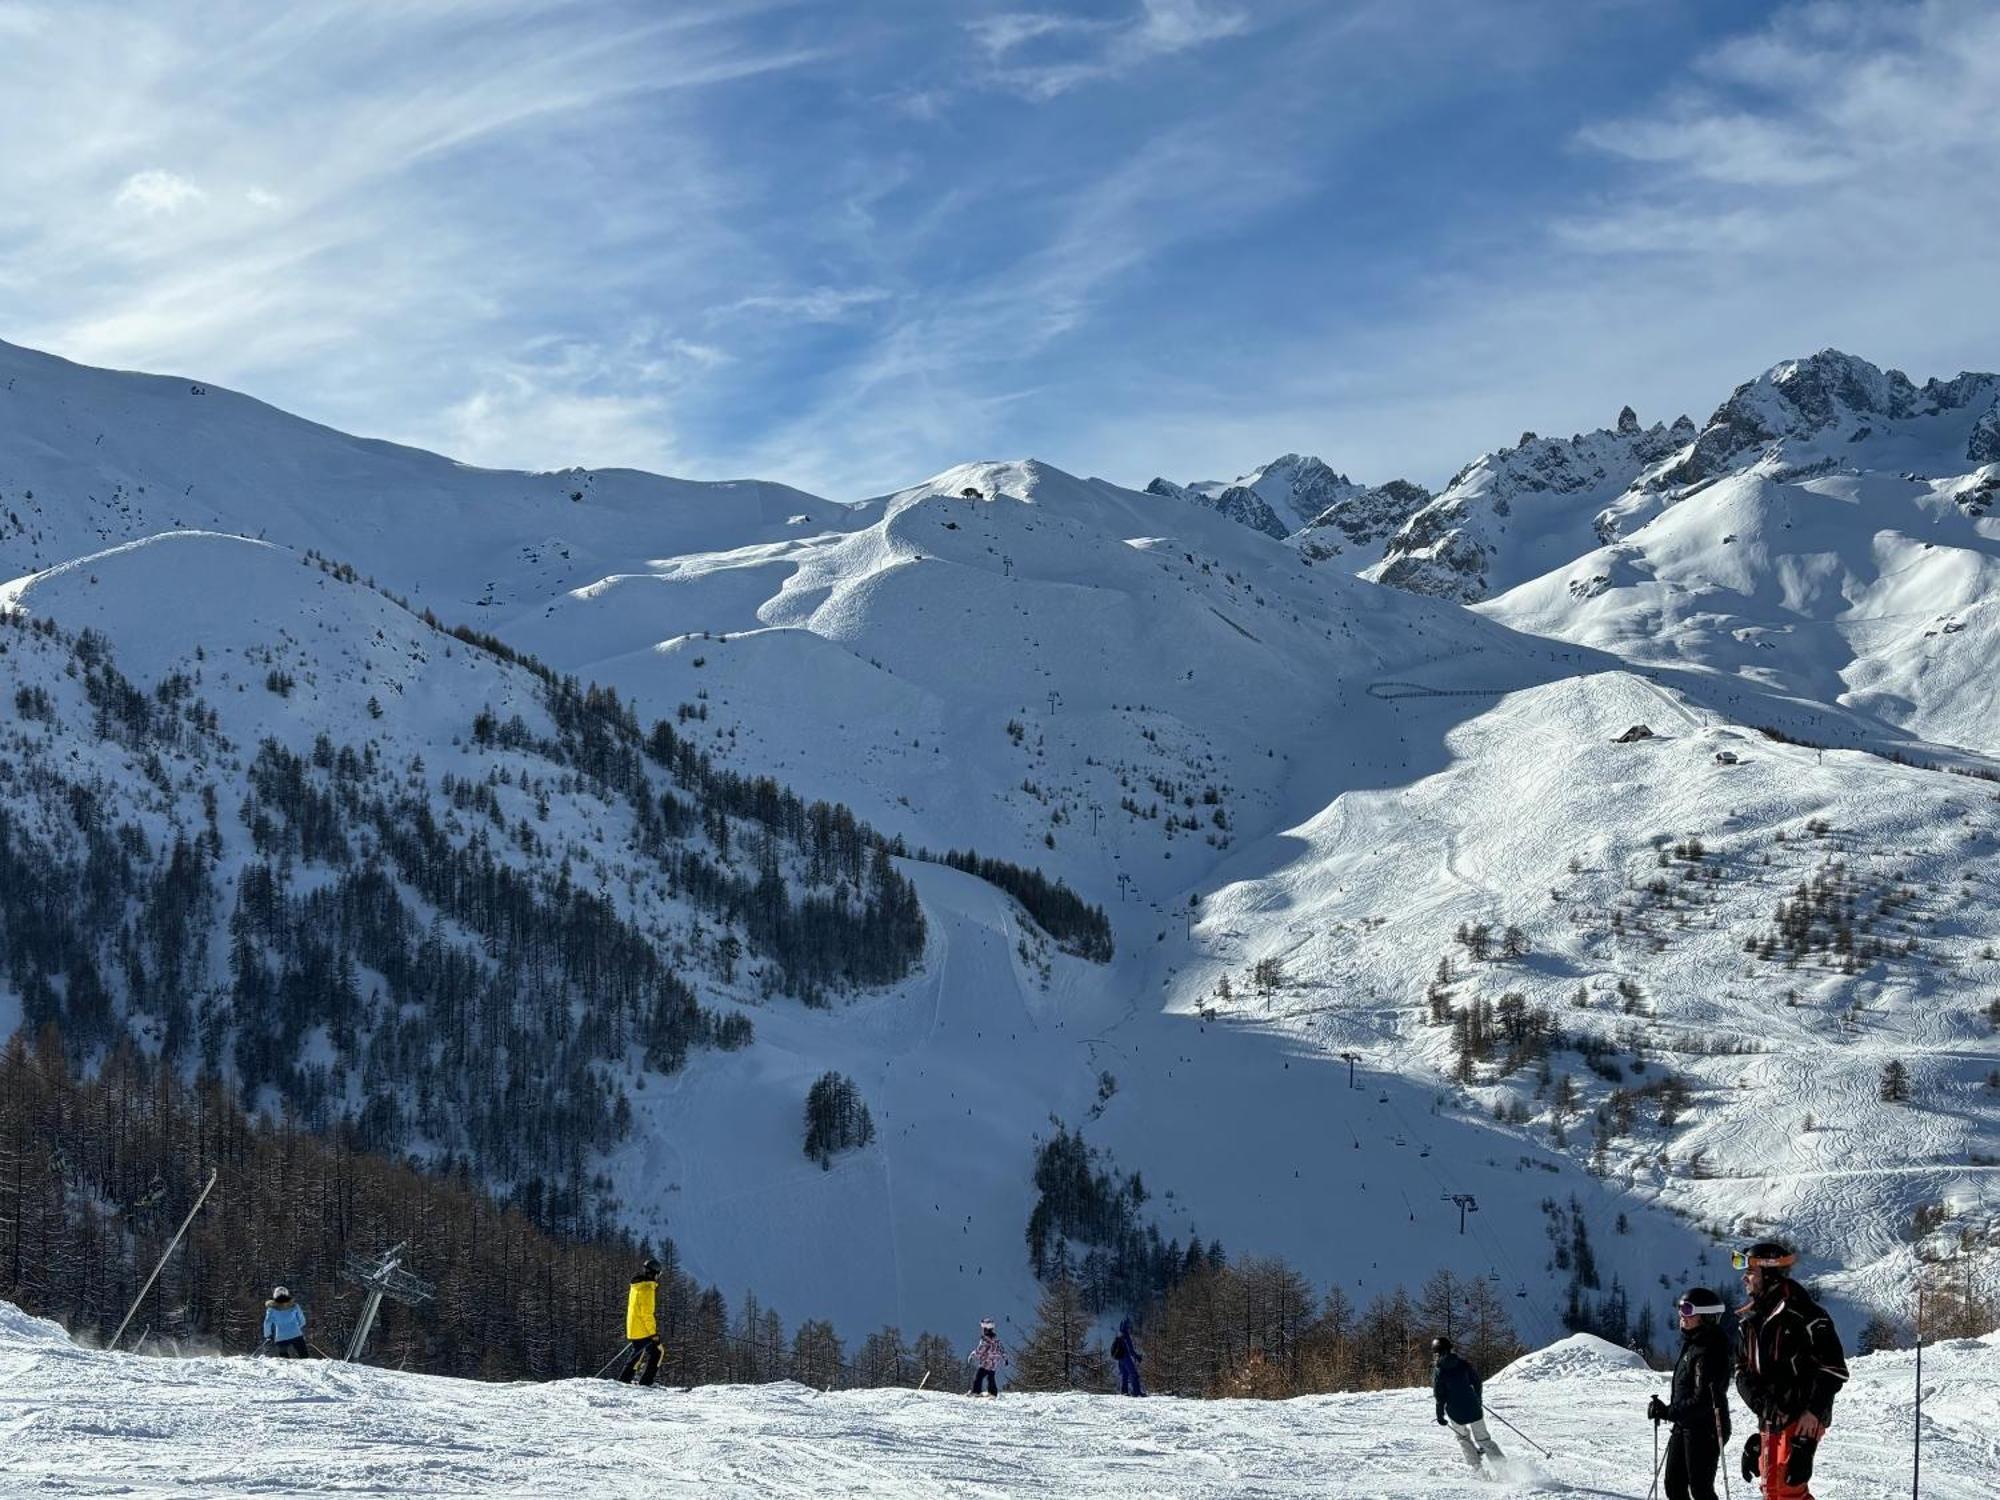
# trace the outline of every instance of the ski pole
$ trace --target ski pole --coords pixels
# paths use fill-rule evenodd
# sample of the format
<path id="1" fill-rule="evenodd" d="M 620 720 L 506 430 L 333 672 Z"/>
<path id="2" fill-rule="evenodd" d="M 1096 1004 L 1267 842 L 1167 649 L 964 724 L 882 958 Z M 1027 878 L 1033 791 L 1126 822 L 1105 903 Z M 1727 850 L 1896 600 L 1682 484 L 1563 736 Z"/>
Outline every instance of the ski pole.
<path id="1" fill-rule="evenodd" d="M 1656 1417 L 1652 1422 L 1653 1432 L 1653 1444 L 1655 1457 L 1652 1480 L 1648 1494 L 1650 1500 L 1657 1495 L 1661 1462 L 1659 1443 L 1659 1422 Z"/>
<path id="2" fill-rule="evenodd" d="M 267 1337 L 260 1341 L 259 1345 L 252 1351 L 252 1357 L 261 1357 L 270 1344 L 270 1339 Z"/>
<path id="3" fill-rule="evenodd" d="M 333 1357 L 329 1355 L 314 1342 L 307 1340 L 308 1347 L 312 1349 L 320 1358 L 329 1360 Z"/>
<path id="4" fill-rule="evenodd" d="M 1552 1453 L 1522 1431 L 1489 1404 L 1485 1404 L 1484 1410 L 1546 1457 L 1553 1457 Z"/>
<path id="5" fill-rule="evenodd" d="M 1730 1500 L 1729 1464 L 1725 1450 L 1727 1446 L 1722 1430 L 1722 1413 L 1716 1410 L 1714 1417 L 1718 1446 L 1718 1467 L 1722 1470 L 1726 1500 Z"/>
<path id="6" fill-rule="evenodd" d="M 1915 1327 L 1915 1357 L 1913 1437 L 1912 1500 L 1917 1500 L 1921 1458 L 1921 1412 L 1923 1393 L 1921 1374 L 1924 1331 L 1924 1289 L 1920 1281 L 1917 1288 L 1917 1315 Z"/>
<path id="7" fill-rule="evenodd" d="M 592 1378 L 601 1378 L 622 1357 L 633 1348 L 633 1344 L 628 1341 L 624 1346 L 620 1348 Z"/>

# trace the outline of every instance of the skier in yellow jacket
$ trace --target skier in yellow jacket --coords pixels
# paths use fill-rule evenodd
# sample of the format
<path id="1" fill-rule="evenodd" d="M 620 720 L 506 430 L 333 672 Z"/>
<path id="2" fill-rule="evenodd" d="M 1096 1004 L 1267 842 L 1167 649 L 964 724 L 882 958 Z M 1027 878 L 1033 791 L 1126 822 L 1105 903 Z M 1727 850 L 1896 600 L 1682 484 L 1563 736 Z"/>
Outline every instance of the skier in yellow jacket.
<path id="1" fill-rule="evenodd" d="M 657 1260 L 648 1257 L 631 1282 L 628 1296 L 627 1329 L 630 1356 L 618 1378 L 621 1382 L 630 1383 L 638 1371 L 638 1385 L 649 1386 L 654 1384 L 663 1351 L 657 1325 L 656 1304 L 661 1267 Z"/>

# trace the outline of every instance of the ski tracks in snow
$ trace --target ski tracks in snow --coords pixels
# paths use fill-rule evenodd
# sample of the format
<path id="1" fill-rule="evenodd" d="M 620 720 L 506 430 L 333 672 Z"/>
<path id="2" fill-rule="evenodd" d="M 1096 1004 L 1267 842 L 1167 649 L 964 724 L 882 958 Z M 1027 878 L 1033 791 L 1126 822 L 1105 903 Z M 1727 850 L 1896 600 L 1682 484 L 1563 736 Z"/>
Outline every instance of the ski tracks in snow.
<path id="1" fill-rule="evenodd" d="M 0 1397 L 0 1494 L 116 1492 L 136 1498 L 314 1492 L 505 1496 L 594 1493 L 733 1500 L 802 1500 L 823 1497 L 1097 1500 L 1487 1500 L 1498 1495 L 1637 1498 L 1645 1494 L 1650 1444 L 1643 1403 L 1665 1381 L 1626 1352 L 1581 1336 L 1524 1359 L 1489 1383 L 1510 1419 L 1552 1451 L 1543 1459 L 1501 1432 L 1510 1459 L 1491 1477 L 1464 1468 L 1422 1388 L 1251 1403 L 1013 1394 L 992 1402 L 900 1389 L 819 1394 L 794 1383 L 675 1392 L 591 1381 L 491 1384 L 352 1367 L 233 1358 L 153 1359 L 79 1351 L 50 1326 L 19 1317 L 0 1336 L 12 1377 Z M 1926 1350 L 1924 1492 L 1928 1500 L 1987 1500 L 2000 1414 L 2000 1336 Z M 1859 1358 L 1820 1463 L 1827 1494 L 1881 1496 L 1907 1485 L 1912 1357 L 1892 1353 Z"/>

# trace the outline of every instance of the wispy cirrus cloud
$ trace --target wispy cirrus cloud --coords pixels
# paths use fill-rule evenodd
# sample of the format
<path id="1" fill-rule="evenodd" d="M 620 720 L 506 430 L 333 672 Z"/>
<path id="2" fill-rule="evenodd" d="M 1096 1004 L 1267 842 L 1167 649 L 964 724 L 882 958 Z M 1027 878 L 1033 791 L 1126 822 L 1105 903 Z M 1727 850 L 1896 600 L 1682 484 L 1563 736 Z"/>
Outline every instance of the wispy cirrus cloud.
<path id="1" fill-rule="evenodd" d="M 584 264 L 609 245 L 618 253 L 595 269 L 599 287 L 650 274 L 725 294 L 708 265 L 757 263 L 715 206 L 728 197 L 684 101 L 812 65 L 819 45 L 743 32 L 727 22 L 750 11 L 575 6 L 559 0 L 499 0 L 463 7 L 350 0 L 276 7 L 228 1 L 133 12 L 85 3 L 11 8 L 20 42 L 0 59 L 14 122 L 0 151 L 11 192 L 0 196 L 0 244 L 18 292 L 0 304 L 8 336 L 91 361 L 193 370 L 367 429 L 422 441 L 465 441 L 474 460 L 524 457 L 520 434 L 546 433 L 545 460 L 653 462 L 664 454 L 647 400 L 582 391 L 561 368 L 521 378 L 517 349 L 553 328 L 596 338 L 619 316 L 577 294 Z M 623 179 L 620 149 L 648 174 L 642 189 Z M 613 144 L 628 129 L 646 137 L 641 150 Z M 473 419 L 504 404 L 509 424 Z"/>
<path id="2" fill-rule="evenodd" d="M 750 313 L 807 323 L 837 323 L 858 311 L 890 300 L 893 294 L 885 288 L 870 286 L 841 288 L 818 286 L 800 292 L 784 294 L 759 294 L 743 297 L 717 311 L 717 316 Z"/>
<path id="3" fill-rule="evenodd" d="M 1108 18 L 1047 12 L 1000 12 L 966 22 L 966 29 L 985 54 L 991 82 L 1035 98 L 1050 98 L 1095 80 L 1118 77 L 1148 62 L 1242 34 L 1251 27 L 1247 12 L 1207 0 L 1140 0 L 1135 9 L 1122 16 Z"/>
<path id="4" fill-rule="evenodd" d="M 1866 3 L 1805 4 L 1780 12 L 1766 28 L 1719 43 L 1696 60 L 1687 77 L 1650 108 L 1587 125 L 1577 135 L 1584 148 L 1656 171 L 1624 183 L 1609 204 L 1566 220 L 1564 230 L 1575 242 L 1624 248 L 1658 233 L 1665 248 L 1693 251 L 1679 225 L 1734 224 L 1721 245 L 1771 245 L 1790 238 L 1809 256 L 1827 232 L 1902 212 L 1990 220 L 1997 193 L 1983 182 L 2000 151 L 2000 112 L 1989 104 L 2000 86 L 2000 10 L 1981 0 L 1920 0 L 1916 3 Z"/>
<path id="5" fill-rule="evenodd" d="M 524 467 L 631 463 L 703 475 L 763 474 L 843 498 L 882 491 L 970 456 L 1029 453 L 1120 479 L 1240 472 L 1284 449 L 1318 450 L 1354 473 L 1441 479 L 1483 445 L 1605 421 L 1627 399 L 1649 416 L 1704 405 L 1766 362 L 1833 342 L 1924 371 L 1993 362 L 2000 326 L 1985 262 L 2000 230 L 1993 177 L 2000 14 L 1982 0 L 1639 6 L 1623 0 L 1000 0 L 987 3 L 671 0 L 157 0 L 1 0 L 0 335 L 94 362 L 199 374 L 355 430 Z"/>

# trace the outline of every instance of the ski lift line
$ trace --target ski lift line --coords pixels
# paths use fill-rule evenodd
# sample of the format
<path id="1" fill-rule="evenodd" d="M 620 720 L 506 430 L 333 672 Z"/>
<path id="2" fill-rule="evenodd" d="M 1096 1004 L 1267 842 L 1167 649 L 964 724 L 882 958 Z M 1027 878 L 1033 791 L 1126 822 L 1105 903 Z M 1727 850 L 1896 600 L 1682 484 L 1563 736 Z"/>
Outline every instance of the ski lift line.
<path id="1" fill-rule="evenodd" d="M 1528 1284 L 1509 1257 L 1490 1239 L 1478 1222 L 1468 1220 L 1471 1237 L 1486 1251 L 1490 1263 L 1504 1266 L 1518 1286 L 1525 1289 Z M 1530 1298 L 1530 1304 L 1535 1321 L 1545 1333 L 1552 1333 L 1552 1342 L 1564 1336 L 1559 1326 L 1551 1316 L 1538 1309 Z M 1424 1169 L 1446 1197 L 1451 1197 L 1451 1189 L 1434 1167 L 1426 1163 Z M 1393 1102 L 1389 1106 L 1390 1112 L 1402 1121 L 1401 1113 Z"/>
<path id="2" fill-rule="evenodd" d="M 1529 1283 L 1518 1272 L 1517 1268 L 1501 1246 L 1488 1239 L 1482 1227 L 1475 1223 L 1471 1227 L 1473 1236 L 1499 1264 L 1504 1265 L 1519 1287 L 1525 1289 Z M 1542 1311 L 1531 1297 L 1528 1301 L 1529 1308 L 1547 1343 L 1557 1342 L 1567 1334 L 1554 1315 Z"/>
<path id="3" fill-rule="evenodd" d="M 1525 1289 L 1529 1284 L 1501 1247 L 1488 1237 L 1478 1221 L 1472 1219 L 1468 1224 L 1471 1236 L 1486 1253 L 1490 1263 L 1504 1266 L 1519 1288 Z M 1532 1320 L 1541 1331 L 1545 1343 L 1558 1341 L 1567 1334 L 1560 1322 L 1529 1299 Z M 1432 1163 L 1419 1158 L 1423 1168 L 1446 1198 L 1452 1197 L 1452 1189 Z M 1410 1135 L 1416 1135 L 1392 1099 L 1386 1107 Z"/>

